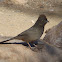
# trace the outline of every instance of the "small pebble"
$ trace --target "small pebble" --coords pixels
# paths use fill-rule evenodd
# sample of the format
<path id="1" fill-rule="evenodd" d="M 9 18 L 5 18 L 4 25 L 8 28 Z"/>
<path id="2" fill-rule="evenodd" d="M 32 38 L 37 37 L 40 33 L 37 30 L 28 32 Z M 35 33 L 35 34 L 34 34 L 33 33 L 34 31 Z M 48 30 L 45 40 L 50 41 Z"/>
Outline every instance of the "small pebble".
<path id="1" fill-rule="evenodd" d="M 0 34 L 1 36 L 5 36 L 2 34 Z"/>
<path id="2" fill-rule="evenodd" d="M 32 23 L 36 23 L 32 20 L 31 21 Z"/>
<path id="3" fill-rule="evenodd" d="M 5 14 L 2 12 L 0 12 L 0 14 Z"/>

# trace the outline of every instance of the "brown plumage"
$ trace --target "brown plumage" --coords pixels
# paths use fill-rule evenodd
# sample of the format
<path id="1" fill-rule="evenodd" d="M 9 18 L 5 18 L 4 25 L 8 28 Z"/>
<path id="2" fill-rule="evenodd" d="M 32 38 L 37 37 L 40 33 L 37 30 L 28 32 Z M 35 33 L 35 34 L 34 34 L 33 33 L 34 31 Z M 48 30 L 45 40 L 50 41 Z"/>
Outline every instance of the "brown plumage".
<path id="1" fill-rule="evenodd" d="M 31 49 L 31 47 L 29 43 L 30 42 L 32 42 L 36 40 L 40 39 L 41 35 L 42 36 L 44 29 L 45 24 L 48 22 L 48 21 L 45 15 L 40 15 L 38 19 L 34 25 L 25 31 L 14 37 L 8 40 L 7 40 L 0 42 L 1 43 L 15 39 L 22 40 L 28 43 L 28 44 Z"/>

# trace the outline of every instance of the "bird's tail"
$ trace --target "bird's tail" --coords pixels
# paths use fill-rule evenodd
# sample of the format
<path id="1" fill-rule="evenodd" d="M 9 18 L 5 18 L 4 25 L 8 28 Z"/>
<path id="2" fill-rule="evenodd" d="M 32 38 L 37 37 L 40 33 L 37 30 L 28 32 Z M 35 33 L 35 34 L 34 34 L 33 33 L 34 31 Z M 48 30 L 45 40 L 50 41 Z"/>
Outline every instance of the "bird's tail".
<path id="1" fill-rule="evenodd" d="M 3 43 L 14 39 L 15 38 L 11 38 L 7 40 L 5 40 L 1 42 L 0 43 Z"/>

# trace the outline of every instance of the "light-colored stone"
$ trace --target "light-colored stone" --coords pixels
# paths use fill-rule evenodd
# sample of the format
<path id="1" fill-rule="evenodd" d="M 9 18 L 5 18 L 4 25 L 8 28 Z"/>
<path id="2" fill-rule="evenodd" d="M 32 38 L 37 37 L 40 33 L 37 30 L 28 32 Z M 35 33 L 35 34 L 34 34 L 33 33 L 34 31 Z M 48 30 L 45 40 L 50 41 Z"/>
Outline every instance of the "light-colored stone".
<path id="1" fill-rule="evenodd" d="M 62 22 L 59 23 L 59 24 L 55 26 L 48 30 L 45 37 L 44 38 L 45 41 L 50 43 L 51 44 L 56 46 L 60 48 L 62 48 Z"/>

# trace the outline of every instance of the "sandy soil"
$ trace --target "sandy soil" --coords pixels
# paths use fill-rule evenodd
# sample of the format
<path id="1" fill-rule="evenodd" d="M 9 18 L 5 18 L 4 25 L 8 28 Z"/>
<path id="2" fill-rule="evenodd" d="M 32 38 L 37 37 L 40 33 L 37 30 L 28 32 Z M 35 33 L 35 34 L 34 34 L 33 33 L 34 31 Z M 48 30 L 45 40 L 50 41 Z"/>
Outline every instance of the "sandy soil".
<path id="1" fill-rule="evenodd" d="M 15 36 L 25 30 L 32 26 L 34 24 L 38 17 L 38 14 L 33 13 L 29 13 L 29 14 L 26 12 L 20 11 L 22 10 L 17 10 L 9 9 L 8 7 L 0 6 L 0 35 L 3 36 L 13 36 L 11 37 Z M 62 21 L 62 16 L 57 15 L 55 14 L 51 14 L 50 13 L 46 14 L 46 15 L 49 21 L 50 22 L 46 24 L 45 29 L 46 30 L 56 25 L 61 21 Z M 43 34 L 42 38 L 43 38 L 45 34 Z M 27 11 L 28 11 L 28 10 L 27 9 Z"/>

